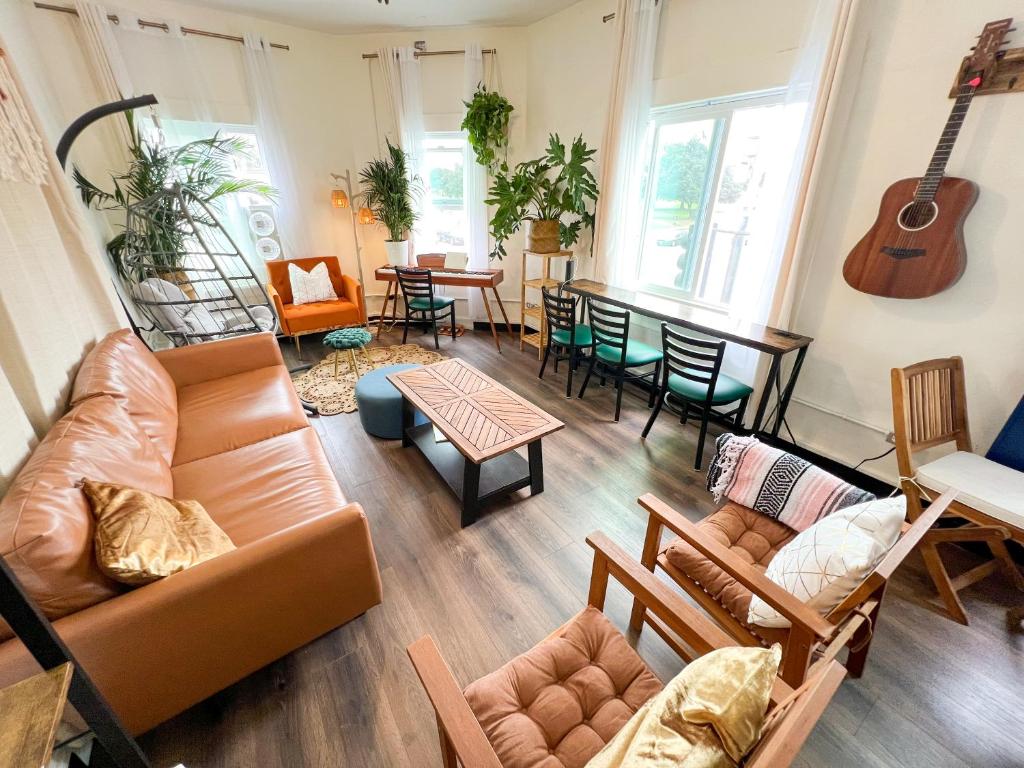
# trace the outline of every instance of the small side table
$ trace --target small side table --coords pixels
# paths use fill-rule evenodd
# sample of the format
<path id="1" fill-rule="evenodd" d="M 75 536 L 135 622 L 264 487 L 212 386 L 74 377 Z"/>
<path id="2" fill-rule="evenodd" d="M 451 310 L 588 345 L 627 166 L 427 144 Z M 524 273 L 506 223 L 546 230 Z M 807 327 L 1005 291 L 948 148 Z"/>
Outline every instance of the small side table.
<path id="1" fill-rule="evenodd" d="M 370 332 L 364 327 L 355 327 L 336 330 L 326 334 L 322 343 L 338 351 L 348 350 L 351 371 L 358 381 L 359 375 L 358 364 L 355 352 L 357 348 L 362 350 L 368 364 L 370 363 L 369 357 L 366 352 L 365 347 L 372 339 Z M 334 364 L 334 378 L 338 379 L 339 369 L 339 355 L 335 353 Z"/>

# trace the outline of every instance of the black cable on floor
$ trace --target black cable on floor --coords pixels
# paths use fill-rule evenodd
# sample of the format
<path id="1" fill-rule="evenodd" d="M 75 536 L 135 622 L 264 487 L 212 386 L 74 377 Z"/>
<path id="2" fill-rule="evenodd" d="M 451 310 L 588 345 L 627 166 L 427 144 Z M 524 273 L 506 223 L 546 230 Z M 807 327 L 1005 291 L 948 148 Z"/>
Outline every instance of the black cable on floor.
<path id="1" fill-rule="evenodd" d="M 864 459 L 857 464 L 853 468 L 854 471 L 858 470 L 862 465 L 868 462 L 878 460 L 883 458 L 887 456 L 897 449 L 893 446 L 882 454 Z"/>

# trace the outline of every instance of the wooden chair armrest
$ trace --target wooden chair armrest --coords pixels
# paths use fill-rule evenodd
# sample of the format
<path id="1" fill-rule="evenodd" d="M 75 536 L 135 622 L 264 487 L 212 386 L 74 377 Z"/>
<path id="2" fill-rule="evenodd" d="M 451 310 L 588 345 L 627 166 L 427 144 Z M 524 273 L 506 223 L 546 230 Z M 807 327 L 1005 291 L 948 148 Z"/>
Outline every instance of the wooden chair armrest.
<path id="1" fill-rule="evenodd" d="M 450 741 L 462 765 L 466 768 L 503 768 L 498 758 L 464 696 L 460 687 L 430 636 L 423 636 L 408 647 L 407 652 L 431 703 L 436 713 L 438 724 Z"/>
<path id="2" fill-rule="evenodd" d="M 846 676 L 846 669 L 837 661 L 833 660 L 809 681 L 781 718 L 762 738 L 760 743 L 744 764 L 748 768 L 788 768 L 799 752 Z"/>
<path id="3" fill-rule="evenodd" d="M 599 578 L 595 579 L 602 592 L 595 603 L 594 585 L 592 581 L 591 604 L 603 609 L 603 586 L 607 581 L 607 574 L 611 575 L 700 655 L 719 648 L 736 645 L 736 641 L 687 602 L 679 594 L 649 571 L 601 532 L 597 531 L 589 535 L 585 542 L 595 550 L 595 573 Z M 600 576 L 603 572 L 604 576 L 603 583 Z"/>
<path id="4" fill-rule="evenodd" d="M 873 572 L 887 581 L 905 558 L 921 541 L 929 532 L 937 520 L 944 514 L 958 493 L 958 489 L 950 488 L 929 505 L 896 542 Z"/>
<path id="5" fill-rule="evenodd" d="M 651 494 L 646 494 L 637 501 L 642 507 L 697 551 L 731 576 L 796 626 L 802 627 L 822 640 L 828 639 L 834 634 L 836 627 L 793 595 L 769 579 L 726 548 L 701 532 L 699 528 L 667 504 Z"/>
<path id="6" fill-rule="evenodd" d="M 966 526 L 950 528 L 928 530 L 922 540 L 932 543 L 946 543 L 1004 541 L 1010 538 L 1009 530 L 1000 526 Z"/>

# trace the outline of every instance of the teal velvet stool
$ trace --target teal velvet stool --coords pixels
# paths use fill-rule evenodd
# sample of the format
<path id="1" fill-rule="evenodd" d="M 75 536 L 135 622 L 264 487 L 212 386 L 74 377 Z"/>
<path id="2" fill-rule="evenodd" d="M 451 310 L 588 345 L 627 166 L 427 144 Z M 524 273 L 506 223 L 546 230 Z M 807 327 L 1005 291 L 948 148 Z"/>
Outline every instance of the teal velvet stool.
<path id="1" fill-rule="evenodd" d="M 417 364 L 401 364 L 379 368 L 364 375 L 356 382 L 355 395 L 359 415 L 363 428 L 369 434 L 386 439 L 400 439 L 402 435 L 402 396 L 386 377 L 390 374 L 421 367 Z M 428 420 L 417 410 L 414 416 L 415 425 L 425 424 Z"/>
<path id="2" fill-rule="evenodd" d="M 365 349 L 366 345 L 370 343 L 372 337 L 369 331 L 362 327 L 355 327 L 336 330 L 327 333 L 323 339 L 323 344 L 333 348 L 338 351 L 347 350 L 349 354 L 350 367 L 354 376 L 358 379 L 359 375 L 358 365 L 355 353 L 356 348 L 362 350 L 367 362 L 367 367 L 371 366 L 370 361 Z M 334 378 L 338 379 L 340 354 L 335 354 L 334 363 Z"/>

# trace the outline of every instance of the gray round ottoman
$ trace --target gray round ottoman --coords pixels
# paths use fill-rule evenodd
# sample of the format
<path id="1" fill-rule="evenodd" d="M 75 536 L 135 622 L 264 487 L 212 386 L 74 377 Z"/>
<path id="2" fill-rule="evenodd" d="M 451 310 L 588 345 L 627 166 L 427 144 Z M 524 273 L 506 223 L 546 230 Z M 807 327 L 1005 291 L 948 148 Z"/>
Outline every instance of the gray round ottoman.
<path id="1" fill-rule="evenodd" d="M 417 364 L 403 364 L 383 367 L 364 374 L 357 382 L 355 388 L 355 395 L 359 417 L 364 429 L 368 434 L 387 439 L 400 439 L 402 435 L 402 396 L 386 377 L 390 374 L 421 367 Z M 417 411 L 414 418 L 416 426 L 427 423 L 427 419 Z"/>

